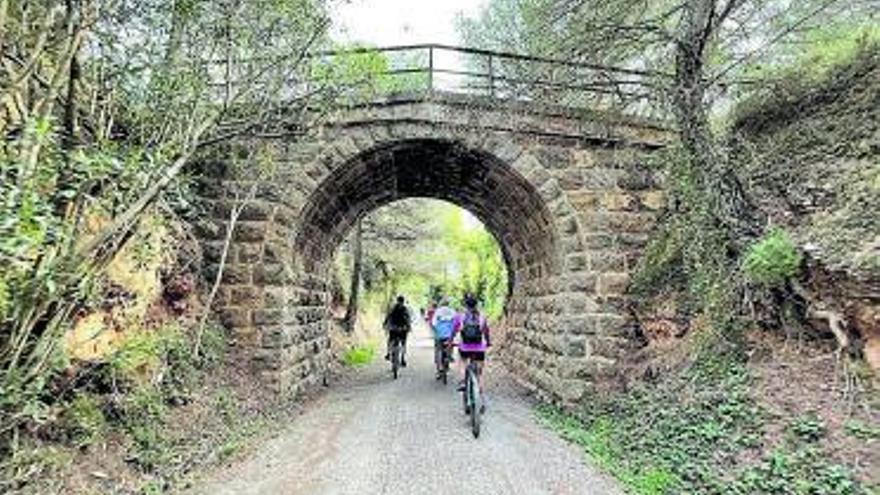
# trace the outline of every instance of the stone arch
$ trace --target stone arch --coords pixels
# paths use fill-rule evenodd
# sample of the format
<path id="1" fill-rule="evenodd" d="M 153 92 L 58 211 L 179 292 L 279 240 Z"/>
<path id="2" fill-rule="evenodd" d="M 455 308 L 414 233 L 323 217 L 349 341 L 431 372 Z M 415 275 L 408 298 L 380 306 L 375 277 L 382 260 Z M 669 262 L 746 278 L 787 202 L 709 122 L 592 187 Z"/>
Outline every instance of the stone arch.
<path id="1" fill-rule="evenodd" d="M 515 293 L 519 285 L 560 273 L 563 265 L 558 244 L 560 236 L 556 221 L 538 190 L 514 168 L 487 152 L 470 148 L 459 141 L 447 139 L 405 138 L 373 146 L 344 161 L 322 180 L 305 206 L 297 222 L 298 230 L 293 234 L 295 250 L 302 257 L 304 270 L 315 273 L 323 273 L 338 244 L 358 218 L 375 209 L 395 201 L 411 197 L 427 197 L 449 201 L 470 211 L 484 223 L 500 245 L 509 269 L 511 294 Z"/>

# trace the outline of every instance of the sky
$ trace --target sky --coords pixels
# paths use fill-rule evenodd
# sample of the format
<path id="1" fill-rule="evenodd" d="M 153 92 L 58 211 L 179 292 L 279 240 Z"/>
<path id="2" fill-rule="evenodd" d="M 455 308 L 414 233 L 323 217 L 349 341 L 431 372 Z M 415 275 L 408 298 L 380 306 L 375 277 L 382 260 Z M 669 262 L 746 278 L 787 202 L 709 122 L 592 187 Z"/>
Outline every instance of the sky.
<path id="1" fill-rule="evenodd" d="M 340 0 L 334 8 L 334 39 L 340 41 L 357 42 L 380 46 L 426 43 L 433 43 L 459 45 L 460 41 L 455 29 L 455 16 L 460 12 L 469 17 L 476 16 L 482 6 L 486 4 L 486 0 Z"/>

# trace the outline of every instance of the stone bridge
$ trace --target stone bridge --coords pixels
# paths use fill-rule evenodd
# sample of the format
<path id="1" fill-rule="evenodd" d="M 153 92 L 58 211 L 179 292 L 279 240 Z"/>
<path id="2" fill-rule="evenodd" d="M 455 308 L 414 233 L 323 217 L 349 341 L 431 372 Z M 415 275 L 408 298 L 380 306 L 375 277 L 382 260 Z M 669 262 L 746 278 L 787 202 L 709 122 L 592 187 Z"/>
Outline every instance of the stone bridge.
<path id="1" fill-rule="evenodd" d="M 242 346 L 248 346 L 270 385 L 293 392 L 322 380 L 330 362 L 330 283 L 335 250 L 356 220 L 372 210 L 404 198 L 429 197 L 450 201 L 474 213 L 497 238 L 507 263 L 511 286 L 504 319 L 504 354 L 520 380 L 553 401 L 572 402 L 609 373 L 628 344 L 629 325 L 624 292 L 664 198 L 653 172 L 646 166 L 648 156 L 667 142 L 671 134 L 658 125 L 634 119 L 477 97 L 436 93 L 419 97 L 399 97 L 339 112 L 306 138 L 267 140 L 275 164 L 272 178 L 263 179 L 252 169 L 229 166 L 234 160 L 220 160 L 204 189 L 216 221 L 201 228 L 209 274 L 216 273 L 231 209 L 256 182 L 256 198 L 244 208 L 234 231 L 217 302 L 224 324 L 235 331 Z"/>

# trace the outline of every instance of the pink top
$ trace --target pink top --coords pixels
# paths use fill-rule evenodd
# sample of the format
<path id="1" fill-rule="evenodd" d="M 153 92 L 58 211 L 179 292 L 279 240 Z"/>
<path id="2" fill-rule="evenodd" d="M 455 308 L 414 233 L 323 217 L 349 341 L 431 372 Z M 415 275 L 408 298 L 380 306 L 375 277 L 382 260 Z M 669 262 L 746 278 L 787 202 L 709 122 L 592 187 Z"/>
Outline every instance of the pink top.
<path id="1" fill-rule="evenodd" d="M 490 333 L 486 318 L 480 314 L 479 316 L 480 324 L 482 329 L 483 337 L 483 341 L 479 343 L 468 343 L 460 342 L 459 347 L 460 351 L 471 352 L 485 352 L 487 349 L 490 342 Z M 459 333 L 463 325 L 466 314 L 463 312 L 456 315 L 454 323 L 453 338 Z"/>

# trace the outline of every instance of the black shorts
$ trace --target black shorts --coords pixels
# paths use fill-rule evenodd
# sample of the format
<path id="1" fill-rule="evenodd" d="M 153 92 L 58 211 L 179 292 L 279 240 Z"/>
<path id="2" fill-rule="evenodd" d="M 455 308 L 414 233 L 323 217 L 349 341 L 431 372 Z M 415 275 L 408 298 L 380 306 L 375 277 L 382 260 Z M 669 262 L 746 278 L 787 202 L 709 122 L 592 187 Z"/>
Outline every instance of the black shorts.
<path id="1" fill-rule="evenodd" d="M 485 351 L 463 351 L 459 349 L 459 354 L 462 360 L 466 360 L 471 358 L 476 361 L 482 362 L 485 361 Z"/>
<path id="2" fill-rule="evenodd" d="M 388 334 L 389 341 L 395 341 L 393 340 L 400 341 L 405 343 L 407 339 L 408 331 L 402 330 L 404 331 L 398 330 L 390 330 Z"/>

